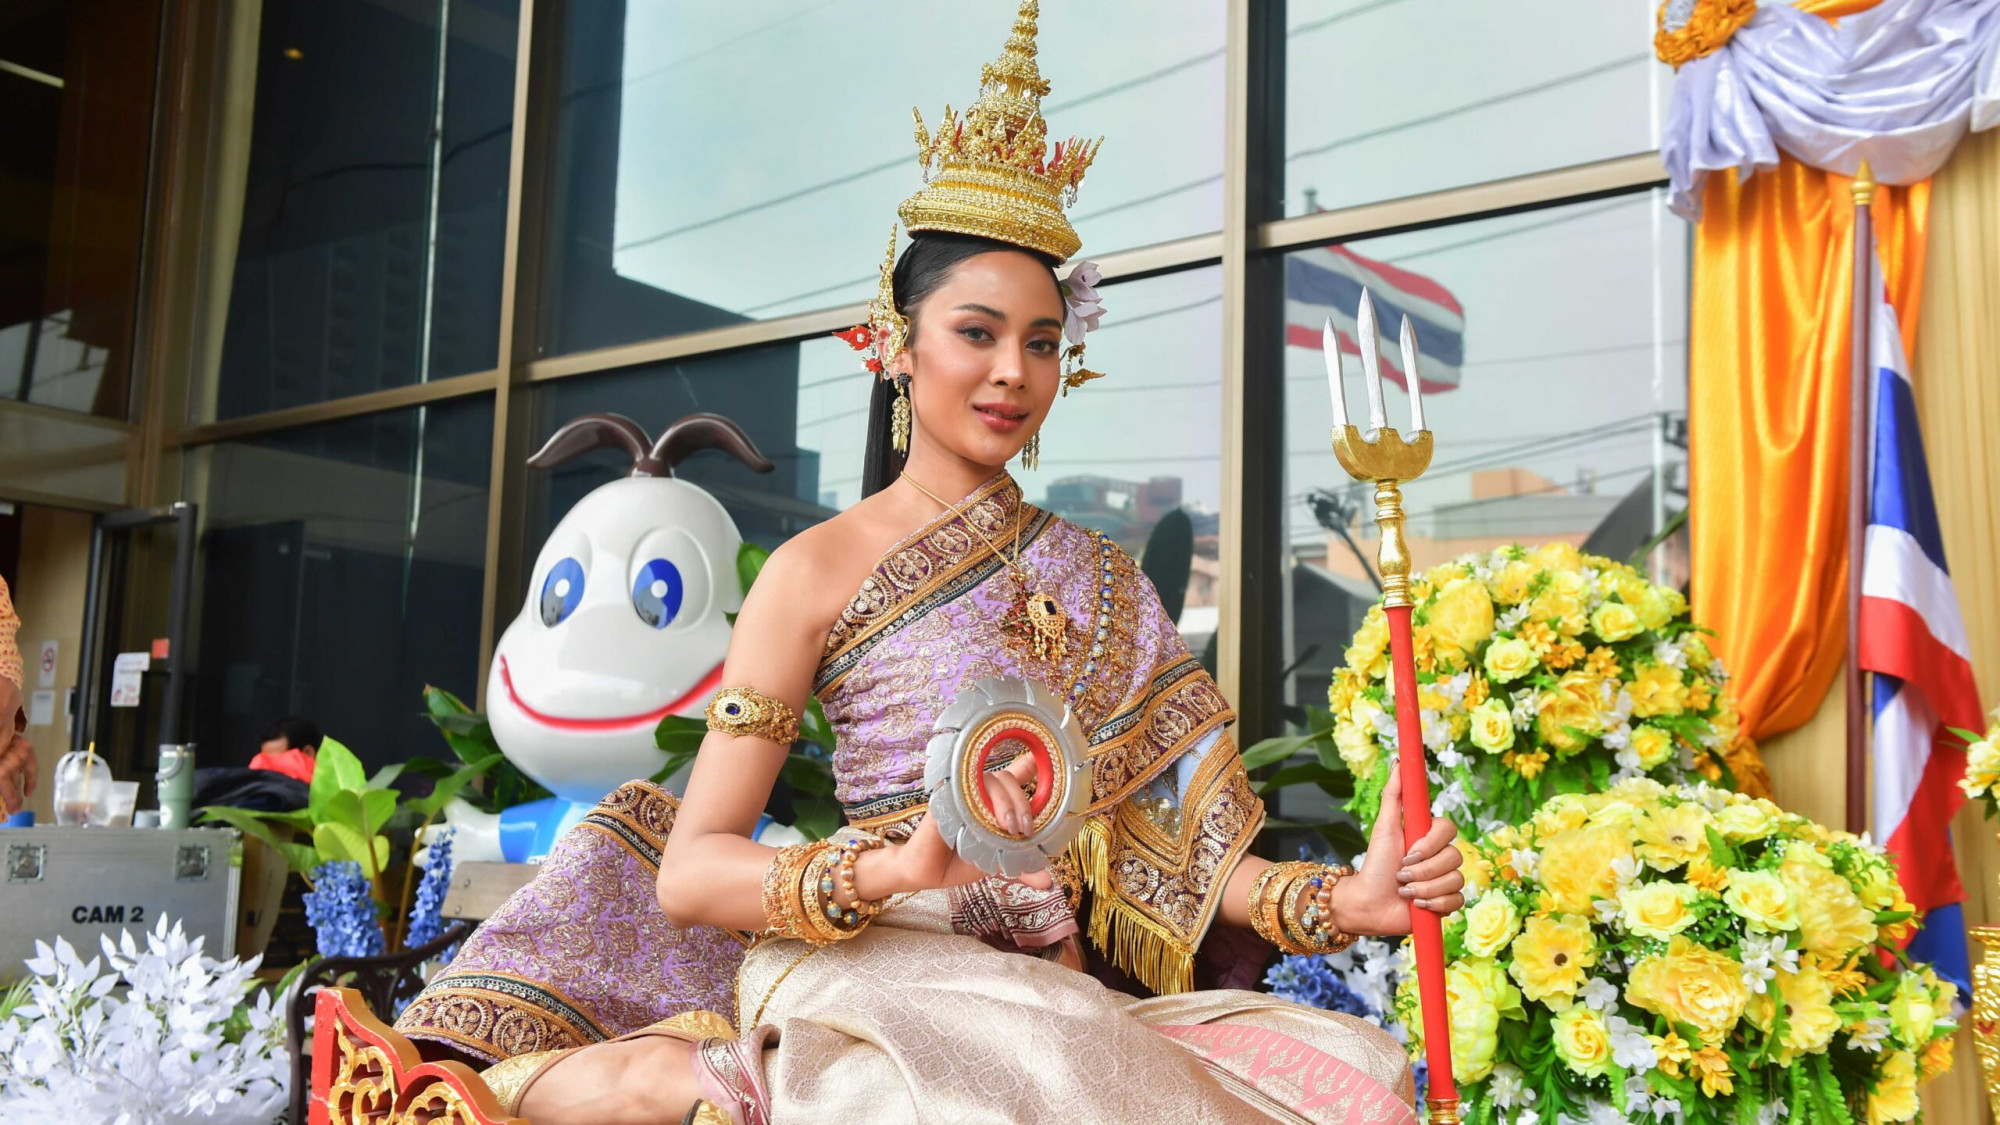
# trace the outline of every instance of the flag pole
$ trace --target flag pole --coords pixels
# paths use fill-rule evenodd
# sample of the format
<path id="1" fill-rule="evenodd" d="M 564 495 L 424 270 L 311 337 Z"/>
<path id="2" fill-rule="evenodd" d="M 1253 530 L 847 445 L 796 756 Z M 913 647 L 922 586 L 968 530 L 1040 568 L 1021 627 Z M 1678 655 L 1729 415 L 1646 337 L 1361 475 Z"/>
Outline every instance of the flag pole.
<path id="1" fill-rule="evenodd" d="M 1871 205 L 1877 187 L 1869 162 L 1863 159 L 1850 186 L 1854 203 L 1851 326 L 1849 485 L 1847 553 L 1847 654 L 1844 671 L 1846 714 L 1846 829 L 1857 835 L 1868 828 L 1867 806 L 1869 706 L 1859 652 L 1859 625 L 1868 513 L 1870 417 L 1870 332 L 1873 266 Z"/>

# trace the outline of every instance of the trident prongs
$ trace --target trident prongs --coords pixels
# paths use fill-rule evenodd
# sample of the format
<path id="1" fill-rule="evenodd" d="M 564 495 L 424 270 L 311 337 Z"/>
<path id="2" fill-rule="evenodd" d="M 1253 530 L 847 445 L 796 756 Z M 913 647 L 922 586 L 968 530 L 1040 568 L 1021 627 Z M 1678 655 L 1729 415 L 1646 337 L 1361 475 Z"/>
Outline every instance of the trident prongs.
<path id="1" fill-rule="evenodd" d="M 1330 320 L 1323 336 L 1334 417 L 1333 442 L 1339 463 L 1354 478 L 1388 485 L 1415 480 L 1428 467 L 1431 457 L 1431 435 L 1425 427 L 1420 392 L 1419 358 L 1413 323 L 1405 316 L 1399 342 L 1412 403 L 1412 428 L 1406 434 L 1387 425 L 1380 361 L 1377 320 L 1371 296 L 1364 288 L 1356 317 L 1358 341 L 1371 421 L 1365 432 L 1350 423 L 1346 408 L 1337 340 Z"/>
<path id="2" fill-rule="evenodd" d="M 1325 322 L 1323 330 L 1323 357 L 1329 382 L 1334 424 L 1337 429 L 1349 424 L 1344 398 L 1343 365 L 1339 349 L 1337 334 L 1330 316 Z"/>
<path id="3" fill-rule="evenodd" d="M 1411 405 L 1413 434 L 1426 430 L 1421 393 L 1421 378 L 1419 372 L 1419 353 L 1413 323 L 1406 313 L 1401 322 L 1399 346 L 1406 386 Z"/>
<path id="4" fill-rule="evenodd" d="M 1363 287 L 1357 315 L 1357 339 L 1369 409 L 1369 436 L 1372 441 L 1375 434 L 1386 427 L 1386 413 L 1381 382 L 1377 318 L 1369 291 Z"/>

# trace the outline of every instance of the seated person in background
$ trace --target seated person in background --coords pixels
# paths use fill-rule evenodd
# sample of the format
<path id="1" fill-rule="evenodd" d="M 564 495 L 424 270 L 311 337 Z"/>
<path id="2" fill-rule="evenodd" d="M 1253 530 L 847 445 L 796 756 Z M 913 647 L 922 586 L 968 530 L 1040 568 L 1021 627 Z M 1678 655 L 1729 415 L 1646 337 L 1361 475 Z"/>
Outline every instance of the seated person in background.
<path id="1" fill-rule="evenodd" d="M 249 768 L 275 771 L 310 784 L 316 761 L 316 752 L 322 739 L 321 730 L 311 721 L 299 715 L 286 715 L 272 721 L 264 730 L 260 750 L 249 763 Z"/>

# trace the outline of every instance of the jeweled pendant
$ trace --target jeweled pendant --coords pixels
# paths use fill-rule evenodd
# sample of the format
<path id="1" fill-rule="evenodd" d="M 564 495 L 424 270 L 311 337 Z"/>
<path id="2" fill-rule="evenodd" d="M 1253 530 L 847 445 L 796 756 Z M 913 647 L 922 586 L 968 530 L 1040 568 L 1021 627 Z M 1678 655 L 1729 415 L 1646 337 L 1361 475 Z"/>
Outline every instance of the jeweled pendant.
<path id="1" fill-rule="evenodd" d="M 1037 659 L 1047 663 L 1061 662 L 1066 656 L 1067 616 L 1055 598 L 1046 592 L 1037 590 L 1025 593 L 1024 617 L 1028 630 L 1029 644 Z"/>

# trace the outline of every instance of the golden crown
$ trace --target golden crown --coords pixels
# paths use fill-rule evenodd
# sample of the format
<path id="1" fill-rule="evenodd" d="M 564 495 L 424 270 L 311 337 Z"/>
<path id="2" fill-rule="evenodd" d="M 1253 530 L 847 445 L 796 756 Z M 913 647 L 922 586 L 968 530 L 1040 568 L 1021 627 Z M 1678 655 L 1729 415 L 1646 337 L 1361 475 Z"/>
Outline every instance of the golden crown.
<path id="1" fill-rule="evenodd" d="M 982 67 L 979 100 L 960 117 L 947 105 L 934 134 L 926 128 L 920 111 L 915 111 L 917 143 L 926 186 L 901 204 L 899 214 L 908 231 L 940 231 L 985 237 L 1046 253 L 1064 262 L 1080 248 L 1080 239 L 1064 215 L 1103 139 L 1087 142 L 1074 137 L 1050 147 L 1039 103 L 1051 88 L 1036 66 L 1038 0 L 1024 0 L 1009 38 L 998 60 Z"/>

